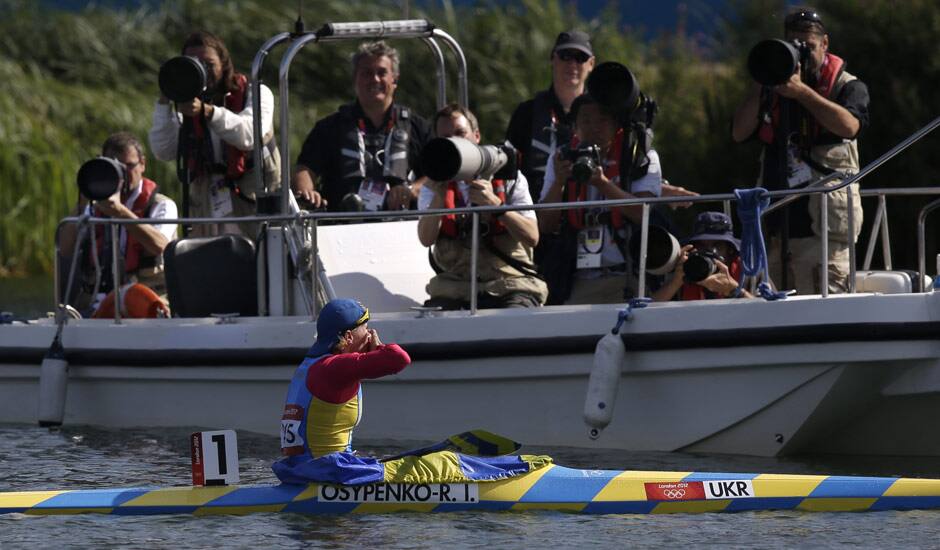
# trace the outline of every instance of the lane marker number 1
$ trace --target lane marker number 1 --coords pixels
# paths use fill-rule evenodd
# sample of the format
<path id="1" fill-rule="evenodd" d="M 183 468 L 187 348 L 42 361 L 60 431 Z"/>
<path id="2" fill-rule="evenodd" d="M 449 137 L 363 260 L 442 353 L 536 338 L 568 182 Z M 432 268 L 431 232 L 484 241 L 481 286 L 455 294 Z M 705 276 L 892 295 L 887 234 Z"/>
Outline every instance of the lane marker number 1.
<path id="1" fill-rule="evenodd" d="M 194 486 L 208 486 L 234 484 L 239 483 L 239 472 L 236 434 L 234 430 L 217 430 L 192 433 L 190 437 L 192 464 L 192 480 Z"/>

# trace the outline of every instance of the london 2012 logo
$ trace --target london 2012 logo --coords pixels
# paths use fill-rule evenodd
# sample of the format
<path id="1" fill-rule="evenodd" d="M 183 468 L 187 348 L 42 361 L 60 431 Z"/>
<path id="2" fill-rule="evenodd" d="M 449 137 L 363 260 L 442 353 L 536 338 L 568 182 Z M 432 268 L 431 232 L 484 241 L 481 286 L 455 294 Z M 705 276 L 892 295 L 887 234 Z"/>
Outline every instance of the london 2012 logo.
<path id="1" fill-rule="evenodd" d="M 745 498 L 752 498 L 756 497 L 751 480 L 709 480 L 705 481 L 675 482 L 662 482 L 644 483 L 647 500 L 656 501 L 704 500 L 711 500 Z"/>
<path id="2" fill-rule="evenodd" d="M 672 500 L 681 499 L 686 495 L 687 491 L 684 489 L 663 489 L 663 495 Z"/>

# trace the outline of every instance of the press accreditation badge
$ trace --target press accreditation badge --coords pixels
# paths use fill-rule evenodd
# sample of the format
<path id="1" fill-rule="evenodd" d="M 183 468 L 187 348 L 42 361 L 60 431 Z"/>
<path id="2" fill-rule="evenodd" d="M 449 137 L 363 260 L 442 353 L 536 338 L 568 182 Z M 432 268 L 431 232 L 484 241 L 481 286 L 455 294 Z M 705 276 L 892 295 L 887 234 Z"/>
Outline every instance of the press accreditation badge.
<path id="1" fill-rule="evenodd" d="M 810 166 L 800 157 L 799 152 L 796 146 L 792 145 L 788 147 L 788 160 L 787 165 L 788 183 L 791 188 L 797 187 L 809 182 L 812 178 L 812 172 Z"/>
<path id="2" fill-rule="evenodd" d="M 209 186 L 209 197 L 211 208 L 213 218 L 221 218 L 231 216 L 233 212 L 233 207 L 231 195 L 223 179 L 218 179 Z"/>
<path id="3" fill-rule="evenodd" d="M 577 269 L 597 268 L 601 267 L 601 252 L 603 247 L 604 231 L 603 226 L 590 226 L 579 231 L 578 240 Z"/>
<path id="4" fill-rule="evenodd" d="M 370 211 L 378 211 L 382 209 L 388 189 L 387 182 L 370 179 L 363 179 L 358 193 L 363 202 L 365 210 Z"/>

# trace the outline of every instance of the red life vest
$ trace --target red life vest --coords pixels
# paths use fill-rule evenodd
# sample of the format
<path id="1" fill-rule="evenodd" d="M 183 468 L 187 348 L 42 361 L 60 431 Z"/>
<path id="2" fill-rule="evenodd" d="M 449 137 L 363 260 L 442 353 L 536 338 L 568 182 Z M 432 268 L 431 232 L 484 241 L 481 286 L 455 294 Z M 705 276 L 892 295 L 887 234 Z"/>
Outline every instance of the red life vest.
<path id="1" fill-rule="evenodd" d="M 444 200 L 444 207 L 449 209 L 468 206 L 464 202 L 462 196 L 459 191 L 457 182 L 452 181 L 447 183 Z M 447 237 L 456 238 L 459 236 L 459 231 L 456 214 L 448 214 L 443 216 L 441 226 L 441 230 Z M 499 179 L 492 179 L 493 193 L 506 205 L 506 197 L 505 180 Z M 490 223 L 489 235 L 493 235 L 505 232 L 506 228 L 498 219 L 493 218 Z"/>
<path id="2" fill-rule="evenodd" d="M 147 218 L 153 196 L 157 193 L 157 183 L 144 177 L 141 184 L 141 192 L 132 205 L 131 210 L 138 218 Z M 126 248 L 124 254 L 124 268 L 126 273 L 131 273 L 137 270 L 142 256 L 145 252 L 142 245 L 130 232 L 126 232 Z M 95 228 L 97 249 L 100 258 L 104 252 L 105 234 L 105 225 L 99 225 Z M 102 215 L 99 211 L 95 215 Z"/>
<path id="3" fill-rule="evenodd" d="M 619 154 L 622 147 L 624 136 L 624 131 L 621 127 L 617 132 L 605 158 L 604 174 L 610 181 L 623 188 L 623 182 L 620 176 L 620 161 Z M 590 183 L 579 184 L 570 178 L 566 186 L 565 202 L 583 202 L 587 200 L 587 193 Z M 584 228 L 584 209 L 568 209 L 566 213 L 569 225 L 577 230 Z M 624 226 L 624 220 L 619 208 L 613 208 L 611 212 L 611 223 L 615 229 Z M 579 144 L 576 137 L 572 139 L 571 146 L 575 147 Z"/>
<path id="4" fill-rule="evenodd" d="M 682 284 L 680 295 L 680 300 L 700 300 L 709 298 L 706 294 L 707 290 L 699 284 L 686 282 Z M 736 281 L 740 280 L 740 275 L 743 268 L 740 257 L 738 255 L 729 267 L 729 275 Z"/>
<path id="5" fill-rule="evenodd" d="M 844 60 L 834 54 L 826 53 L 817 83 L 813 89 L 823 97 L 828 99 L 834 90 L 836 82 L 844 69 Z M 774 140 L 775 128 L 780 124 L 780 113 L 779 96 L 774 93 L 771 109 L 771 120 L 762 122 L 758 130 L 758 138 L 765 143 L 772 144 Z M 810 118 L 809 138 L 815 139 L 820 131 L 820 126 L 814 118 Z"/>
<path id="6" fill-rule="evenodd" d="M 246 165 L 249 152 L 225 143 L 226 179 L 230 181 L 237 180 L 243 176 L 246 171 Z M 224 99 L 224 108 L 236 113 L 240 112 L 245 109 L 248 86 L 248 78 L 244 75 L 236 72 L 235 77 L 237 88 L 227 94 Z M 205 136 L 206 130 L 203 126 L 201 117 L 193 117 L 193 131 L 197 143 L 201 143 Z M 190 155 L 189 168 L 193 173 L 198 173 L 201 164 L 195 155 Z M 210 165 L 215 159 L 209 159 Z"/>

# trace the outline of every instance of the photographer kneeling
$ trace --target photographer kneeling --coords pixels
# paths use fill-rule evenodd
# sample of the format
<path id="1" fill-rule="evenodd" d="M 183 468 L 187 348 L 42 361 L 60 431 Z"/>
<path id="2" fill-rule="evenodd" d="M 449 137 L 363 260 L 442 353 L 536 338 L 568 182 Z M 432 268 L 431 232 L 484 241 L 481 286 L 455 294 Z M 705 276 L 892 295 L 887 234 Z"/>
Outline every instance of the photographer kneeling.
<path id="1" fill-rule="evenodd" d="M 740 256 L 740 241 L 734 237 L 731 219 L 727 215 L 717 212 L 704 212 L 697 217 L 694 226 L 694 232 L 681 249 L 672 278 L 658 290 L 652 294 L 653 301 L 667 301 L 677 298 L 681 300 L 693 300 L 723 298 L 754 297 L 738 284 L 742 268 Z"/>
<path id="2" fill-rule="evenodd" d="M 94 250 L 89 241 L 81 242 L 79 290 L 76 299 L 70 302 L 85 316 L 95 314 L 107 294 L 117 286 L 132 282 L 143 284 L 155 292 L 165 302 L 166 288 L 163 269 L 162 253 L 168 243 L 176 238 L 177 224 L 128 224 L 119 226 L 119 256 L 125 278 L 116 286 L 113 281 L 111 265 L 113 245 L 109 226 L 94 225 Z M 173 219 L 178 217 L 176 202 L 160 193 L 156 183 L 144 177 L 146 162 L 143 147 L 136 137 L 126 132 L 119 132 L 108 137 L 102 147 L 102 155 L 120 175 L 114 183 L 117 192 L 93 203 L 81 192 L 83 171 L 79 171 L 80 192 L 74 214 L 121 219 Z M 72 254 L 79 229 L 76 224 L 65 224 L 61 230 L 60 251 L 65 256 Z M 83 170 L 94 162 L 102 163 L 101 157 L 85 164 Z M 96 179 L 97 173 L 88 179 Z"/>
<path id="3" fill-rule="evenodd" d="M 533 260 L 533 250 L 539 238 L 536 216 L 530 209 L 481 216 L 478 269 L 478 304 L 480 308 L 535 307 L 544 304 L 549 292 L 544 281 L 537 277 Z M 419 219 L 418 230 L 419 240 L 427 247 L 433 246 L 431 257 L 437 274 L 428 282 L 427 289 L 430 298 L 425 305 L 453 309 L 469 308 L 470 290 L 472 220 L 468 214 L 442 216 L 426 216 Z M 420 191 L 418 206 L 419 210 L 473 206 L 532 205 L 526 179 L 515 167 L 514 158 L 494 174 L 479 175 L 471 181 L 430 181 L 431 178 L 442 178 L 432 164 L 445 156 L 436 154 L 434 147 L 447 140 L 431 140 L 422 157 L 429 179 Z M 476 118 L 470 111 L 452 103 L 440 110 L 433 119 L 437 138 L 464 138 L 468 151 L 481 141 Z M 515 156 L 515 151 L 508 151 L 509 156 Z"/>

